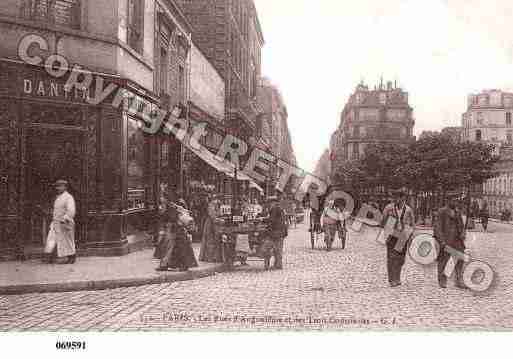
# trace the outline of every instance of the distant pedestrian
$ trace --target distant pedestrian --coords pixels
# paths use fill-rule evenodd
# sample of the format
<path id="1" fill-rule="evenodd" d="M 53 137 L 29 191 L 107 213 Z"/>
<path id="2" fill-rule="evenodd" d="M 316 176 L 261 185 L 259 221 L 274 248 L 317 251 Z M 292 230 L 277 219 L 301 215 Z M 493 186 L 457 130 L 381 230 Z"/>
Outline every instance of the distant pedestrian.
<path id="1" fill-rule="evenodd" d="M 448 199 L 447 205 L 440 209 L 437 217 L 438 223 L 435 236 L 441 247 L 438 259 L 438 281 L 441 288 L 447 288 L 447 277 L 444 272 L 451 255 L 446 249 L 449 247 L 461 253 L 465 252 L 465 228 L 461 212 L 457 205 L 456 199 L 453 197 Z M 463 282 L 463 261 L 458 260 L 455 266 L 456 279 L 456 287 L 463 289 L 467 289 Z"/>
<path id="2" fill-rule="evenodd" d="M 483 229 L 486 233 L 488 227 L 489 215 L 488 203 L 485 201 L 483 201 L 482 206 L 479 213 L 481 224 L 483 228 Z"/>
<path id="3" fill-rule="evenodd" d="M 337 228 L 340 241 L 341 239 L 342 249 L 345 249 L 347 237 L 348 235 L 346 227 L 346 219 L 350 217 L 350 213 L 346 211 L 345 210 L 345 203 L 340 201 L 335 200 L 335 206 L 337 209 L 339 213 L 339 219 L 337 222 Z"/>
<path id="4" fill-rule="evenodd" d="M 395 218 L 394 232 L 389 234 L 388 235 L 386 240 L 387 254 L 387 265 L 388 279 L 391 287 L 396 287 L 401 285 L 401 274 L 402 268 L 405 262 L 405 257 L 407 249 L 407 243 L 398 246 L 398 242 L 401 236 L 410 236 L 415 225 L 415 218 L 412 208 L 406 204 L 407 194 L 401 191 L 397 193 L 396 198 L 394 201 L 386 206 L 383 212 L 383 226 L 387 223 L 390 218 Z"/>
<path id="5" fill-rule="evenodd" d="M 68 182 L 64 180 L 58 180 L 55 184 L 55 188 L 58 194 L 54 202 L 53 217 L 46 242 L 43 261 L 47 263 L 53 263 L 56 257 L 62 258 L 67 257 L 66 265 L 75 263 L 76 258 L 75 235 L 75 224 L 74 219 L 76 212 L 76 205 L 73 197 L 68 191 Z"/>
<path id="6" fill-rule="evenodd" d="M 471 208 L 472 217 L 478 219 L 476 218 L 480 218 L 479 217 L 480 208 L 479 203 L 475 198 L 472 203 Z"/>

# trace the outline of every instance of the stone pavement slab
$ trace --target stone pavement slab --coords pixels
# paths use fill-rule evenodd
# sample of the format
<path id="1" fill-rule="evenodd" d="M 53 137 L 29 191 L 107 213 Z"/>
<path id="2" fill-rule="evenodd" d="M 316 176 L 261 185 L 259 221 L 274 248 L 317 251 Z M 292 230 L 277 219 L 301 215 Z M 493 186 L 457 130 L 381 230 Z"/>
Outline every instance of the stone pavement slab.
<path id="1" fill-rule="evenodd" d="M 58 264 L 44 264 L 40 260 L 0 262 L 0 294 L 13 294 L 96 290 L 180 281 L 204 277 L 223 271 L 223 265 L 199 262 L 199 268 L 193 268 L 188 272 L 158 272 L 154 269 L 158 267 L 159 261 L 153 258 L 153 249 L 148 249 L 120 257 L 78 257 L 76 263 L 72 265 Z M 199 245 L 193 245 L 197 258 L 199 250 Z"/>

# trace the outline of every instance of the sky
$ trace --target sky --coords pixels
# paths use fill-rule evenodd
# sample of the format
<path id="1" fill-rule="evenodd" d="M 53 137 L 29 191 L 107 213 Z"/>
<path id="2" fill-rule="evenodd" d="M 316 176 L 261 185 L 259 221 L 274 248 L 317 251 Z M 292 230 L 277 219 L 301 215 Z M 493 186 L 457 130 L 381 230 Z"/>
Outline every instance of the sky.
<path id="1" fill-rule="evenodd" d="M 383 77 L 384 81 L 395 81 L 408 93 L 416 122 L 414 134 L 418 136 L 423 130 L 441 130 L 444 126 L 461 126 L 461 114 L 466 111 L 466 95 L 488 89 L 513 90 L 513 2 L 509 0 L 254 0 L 266 41 L 262 56 L 262 72 L 280 89 L 289 113 L 289 127 L 299 166 L 308 171 L 313 171 L 319 158 L 328 147 L 331 134 L 338 127 L 341 112 L 350 95 L 361 80 L 372 88 Z"/>

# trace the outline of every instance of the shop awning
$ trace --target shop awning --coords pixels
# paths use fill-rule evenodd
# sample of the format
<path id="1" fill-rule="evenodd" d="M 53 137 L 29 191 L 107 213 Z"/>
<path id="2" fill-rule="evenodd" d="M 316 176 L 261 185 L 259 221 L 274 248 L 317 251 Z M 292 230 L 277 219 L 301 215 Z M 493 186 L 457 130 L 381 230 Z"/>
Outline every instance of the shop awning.
<path id="1" fill-rule="evenodd" d="M 235 166 L 229 160 L 225 160 L 211 152 L 207 149 L 201 145 L 200 149 L 195 149 L 191 147 L 186 147 L 190 150 L 206 163 L 218 171 L 223 173 L 231 178 L 235 178 Z M 254 188 L 263 193 L 263 189 L 255 182 L 251 178 L 241 171 L 237 171 L 237 180 L 244 181 L 249 181 L 251 188 Z"/>
<path id="2" fill-rule="evenodd" d="M 252 188 L 256 189 L 258 191 L 263 195 L 264 194 L 264 190 L 257 184 L 254 182 L 250 182 L 250 183 L 249 187 Z"/>

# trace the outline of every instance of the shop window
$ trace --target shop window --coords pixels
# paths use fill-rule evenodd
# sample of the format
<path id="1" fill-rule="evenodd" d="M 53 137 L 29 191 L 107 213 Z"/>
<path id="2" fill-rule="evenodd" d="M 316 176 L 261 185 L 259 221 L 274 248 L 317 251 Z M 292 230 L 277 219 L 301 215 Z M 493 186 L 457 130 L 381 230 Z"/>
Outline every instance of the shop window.
<path id="1" fill-rule="evenodd" d="M 149 144 L 145 135 L 141 129 L 142 125 L 141 121 L 140 121 L 128 116 L 128 152 L 127 156 L 128 174 L 128 205 L 129 209 L 138 209 L 146 207 L 146 189 L 149 182 L 149 165 L 150 161 L 149 156 Z"/>
<path id="2" fill-rule="evenodd" d="M 144 0 L 128 0 L 127 33 L 127 42 L 129 46 L 138 52 L 142 54 L 143 46 L 143 37 L 144 15 Z"/>
<path id="3" fill-rule="evenodd" d="M 81 5 L 81 0 L 23 0 L 21 8 L 21 16 L 26 19 L 31 20 L 44 22 L 76 29 L 80 29 Z"/>

